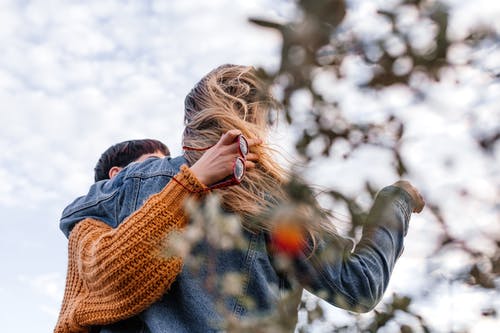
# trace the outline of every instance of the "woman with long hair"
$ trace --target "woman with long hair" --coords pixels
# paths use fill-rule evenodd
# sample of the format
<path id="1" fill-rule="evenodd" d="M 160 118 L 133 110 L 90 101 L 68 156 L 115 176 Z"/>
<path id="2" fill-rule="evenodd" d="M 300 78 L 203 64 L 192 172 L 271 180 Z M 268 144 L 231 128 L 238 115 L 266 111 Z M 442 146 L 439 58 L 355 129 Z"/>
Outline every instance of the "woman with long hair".
<path id="1" fill-rule="evenodd" d="M 334 305 L 354 311 L 365 312 L 373 308 L 383 296 L 396 260 L 401 254 L 411 212 L 419 212 L 424 204 L 420 195 L 409 183 L 401 181 L 380 191 L 367 219 L 360 242 L 353 249 L 352 242 L 338 235 L 331 221 L 311 196 L 303 204 L 295 205 L 285 189 L 290 179 L 289 173 L 276 162 L 273 151 L 266 142 L 269 130 L 270 113 L 275 104 L 251 66 L 222 65 L 201 79 L 185 98 L 185 128 L 183 136 L 184 155 L 174 158 L 151 159 L 125 167 L 112 180 L 95 183 L 87 195 L 77 199 L 64 210 L 60 227 L 69 238 L 68 274 L 65 294 L 56 332 L 87 332 L 91 329 L 98 332 L 208 332 L 229 330 L 237 320 L 258 325 L 282 310 L 280 300 L 291 289 L 299 298 L 290 298 L 288 306 L 296 312 L 302 288 L 306 288 Z M 197 258 L 198 268 L 183 266 L 183 258 L 175 254 L 165 255 L 165 251 L 174 245 L 174 236 L 189 226 L 190 218 L 184 206 L 189 199 L 196 201 L 202 211 L 207 193 L 214 193 L 219 197 L 224 213 L 237 215 L 242 226 L 241 240 L 235 248 L 216 246 L 202 237 L 191 249 L 191 254 Z M 296 220 L 304 236 L 293 251 L 273 242 L 274 227 L 284 219 Z M 292 316 L 286 324 L 292 332 L 297 318 Z M 231 281 L 239 286 L 235 290 L 224 292 Z M 292 208 L 292 214 L 284 212 L 284 207 Z M 237 279 L 216 279 L 230 276 Z M 288 266 L 283 266 L 284 257 Z"/>

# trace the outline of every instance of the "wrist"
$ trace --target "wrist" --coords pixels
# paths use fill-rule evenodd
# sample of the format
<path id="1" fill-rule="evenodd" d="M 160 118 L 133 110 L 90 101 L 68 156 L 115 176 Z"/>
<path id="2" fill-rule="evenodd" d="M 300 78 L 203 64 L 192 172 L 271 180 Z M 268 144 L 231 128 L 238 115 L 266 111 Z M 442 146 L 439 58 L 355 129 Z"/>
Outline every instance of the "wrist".
<path id="1" fill-rule="evenodd" d="M 197 165 L 195 164 L 189 168 L 191 172 L 198 180 L 198 181 L 204 185 L 208 185 L 208 178 L 205 172 L 203 172 L 203 169 L 197 167 Z"/>
<path id="2" fill-rule="evenodd" d="M 206 191 L 207 188 L 204 183 L 200 181 L 200 180 L 187 165 L 182 165 L 178 174 L 172 178 L 176 182 L 187 190 L 192 193 L 198 193 Z"/>

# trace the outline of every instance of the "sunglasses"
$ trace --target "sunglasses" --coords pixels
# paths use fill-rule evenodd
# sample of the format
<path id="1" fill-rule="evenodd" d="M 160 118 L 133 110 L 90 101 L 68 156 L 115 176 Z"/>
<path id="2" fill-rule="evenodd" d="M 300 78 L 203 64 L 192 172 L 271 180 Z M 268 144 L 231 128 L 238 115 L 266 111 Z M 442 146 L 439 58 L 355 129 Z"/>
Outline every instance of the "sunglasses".
<path id="1" fill-rule="evenodd" d="M 240 184 L 244 176 L 246 168 L 245 167 L 246 156 L 249 151 L 248 142 L 242 134 L 237 137 L 238 145 L 238 151 L 240 156 L 235 159 L 232 169 L 233 169 L 232 175 L 208 187 L 208 190 L 211 190 L 229 186 L 236 185 Z M 183 146 L 183 150 L 205 151 L 209 149 L 214 146 L 210 146 L 205 148 L 196 148 L 187 146 Z"/>

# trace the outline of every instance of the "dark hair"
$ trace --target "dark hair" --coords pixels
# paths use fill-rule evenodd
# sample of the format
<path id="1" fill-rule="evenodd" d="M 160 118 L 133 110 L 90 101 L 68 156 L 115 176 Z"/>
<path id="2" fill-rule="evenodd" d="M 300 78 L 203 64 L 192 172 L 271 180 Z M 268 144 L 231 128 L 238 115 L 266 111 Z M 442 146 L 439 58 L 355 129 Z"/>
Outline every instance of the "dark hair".
<path id="1" fill-rule="evenodd" d="M 160 152 L 168 156 L 171 154 L 167 146 L 158 140 L 150 139 L 143 139 L 141 140 L 130 140 L 118 143 L 107 149 L 100 157 L 94 169 L 95 174 L 94 178 L 95 182 L 106 179 L 109 179 L 109 171 L 113 166 L 124 167 L 141 157 L 142 155 Z"/>

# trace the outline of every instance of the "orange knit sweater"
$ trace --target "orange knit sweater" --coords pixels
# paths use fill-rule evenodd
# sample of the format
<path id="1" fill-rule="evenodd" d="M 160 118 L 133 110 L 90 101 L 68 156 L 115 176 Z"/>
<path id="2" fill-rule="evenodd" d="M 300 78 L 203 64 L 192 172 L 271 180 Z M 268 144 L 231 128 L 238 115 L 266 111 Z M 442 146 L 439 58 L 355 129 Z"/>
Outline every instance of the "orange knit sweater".
<path id="1" fill-rule="evenodd" d="M 78 223 L 70 234 L 68 249 L 68 267 L 65 291 L 61 310 L 54 333 L 78 333 L 88 332 L 90 326 L 110 324 L 138 314 L 160 298 L 168 289 L 182 269 L 182 259 L 178 257 L 165 257 L 161 252 L 167 233 L 180 229 L 187 223 L 183 208 L 184 201 L 195 192 L 202 192 L 206 187 L 198 181 L 186 166 L 182 166 L 180 171 L 175 177 L 177 181 L 171 181 L 161 192 L 150 197 L 139 210 L 135 212 L 116 228 L 112 228 L 103 222 L 88 218 Z"/>

